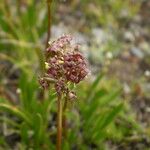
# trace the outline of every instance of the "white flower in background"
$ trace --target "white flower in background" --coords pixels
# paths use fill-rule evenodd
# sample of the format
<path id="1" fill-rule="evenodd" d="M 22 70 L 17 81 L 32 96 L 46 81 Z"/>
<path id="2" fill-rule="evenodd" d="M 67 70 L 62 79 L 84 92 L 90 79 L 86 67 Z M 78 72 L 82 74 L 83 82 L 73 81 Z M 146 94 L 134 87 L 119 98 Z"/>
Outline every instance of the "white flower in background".
<path id="1" fill-rule="evenodd" d="M 111 59 L 113 58 L 113 56 L 112 52 L 107 52 L 106 54 L 106 58 Z"/>
<path id="2" fill-rule="evenodd" d="M 144 72 L 145 76 L 150 77 L 150 70 L 147 70 Z"/>

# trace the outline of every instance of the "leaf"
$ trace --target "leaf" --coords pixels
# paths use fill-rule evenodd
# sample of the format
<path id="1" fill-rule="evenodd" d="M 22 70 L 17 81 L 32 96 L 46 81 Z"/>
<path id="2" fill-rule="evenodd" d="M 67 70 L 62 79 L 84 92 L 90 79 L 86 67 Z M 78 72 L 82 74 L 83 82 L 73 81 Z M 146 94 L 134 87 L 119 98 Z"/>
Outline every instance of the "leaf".
<path id="1" fill-rule="evenodd" d="M 84 106 L 86 105 L 82 106 L 85 107 L 82 109 L 86 111 L 84 113 L 86 118 L 92 119 L 93 118 L 88 116 L 91 116 L 96 113 L 96 112 L 100 107 L 102 109 L 101 105 L 99 104 L 101 104 L 101 100 L 104 99 L 108 100 L 109 101 L 108 97 L 107 99 L 108 95 L 107 97 L 108 94 L 106 90 L 105 89 L 101 89 L 97 91 L 91 100 L 90 104 L 88 105 Z M 110 97 L 113 98 L 115 97 Z M 89 106 L 90 105 L 90 108 Z"/>
<path id="2" fill-rule="evenodd" d="M 94 139 L 98 139 L 97 140 L 105 137 L 106 135 L 107 137 L 107 132 L 105 131 L 109 124 L 111 124 L 117 115 L 123 108 L 123 104 L 122 103 L 120 104 L 112 109 L 112 110 L 106 113 L 109 113 L 105 115 L 105 114 L 97 120 L 96 119 L 95 124 L 93 130 L 92 129 L 93 134 L 92 138 Z M 103 133 L 103 137 L 102 135 Z"/>
<path id="3" fill-rule="evenodd" d="M 0 53 L 0 59 L 8 60 L 9 61 L 14 64 L 19 68 L 23 70 L 21 71 L 27 72 L 27 70 L 28 69 L 24 68 L 27 64 L 24 62 L 20 62 L 12 57 L 9 56 L 5 54 Z M 1 44 L 1 40 L 0 42 Z"/>
<path id="4" fill-rule="evenodd" d="M 98 84 L 99 84 L 99 83 L 103 76 L 103 73 L 100 73 L 95 80 L 92 85 L 90 89 L 88 90 L 91 91 L 92 91 L 96 89 Z"/>
<path id="5" fill-rule="evenodd" d="M 1 150 L 1 146 L 5 146 L 5 149 L 7 146 L 7 150 L 9 148 L 4 138 L 4 136 L 0 136 L 0 148 Z"/>
<path id="6" fill-rule="evenodd" d="M 106 89 L 99 89 L 95 94 L 93 98 L 93 100 L 95 100 L 107 95 L 107 93 L 108 93 Z"/>
<path id="7" fill-rule="evenodd" d="M 43 135 L 45 131 L 45 129 L 44 131 L 45 127 L 43 123 L 43 120 L 41 114 L 39 114 L 39 113 L 35 115 L 34 122 L 34 134 L 36 142 L 37 147 L 44 139 L 43 140 Z"/>
<path id="8" fill-rule="evenodd" d="M 25 144 L 25 145 L 29 145 L 29 137 L 28 133 L 29 129 L 26 123 L 24 121 L 21 125 L 20 130 L 20 132 L 22 140 Z"/>
<path id="9" fill-rule="evenodd" d="M 108 94 L 104 96 L 100 99 L 100 104 L 101 108 L 102 106 L 106 106 L 107 105 L 115 100 L 116 100 L 116 99 L 120 94 L 122 90 L 123 89 L 119 89 L 112 91 Z"/>
<path id="10" fill-rule="evenodd" d="M 16 128 L 19 128 L 20 127 L 19 123 L 17 123 L 11 119 L 7 118 L 5 117 L 7 116 L 0 116 L 0 122 L 4 122 Z"/>
<path id="11" fill-rule="evenodd" d="M 30 113 L 33 112 L 34 108 L 34 105 L 31 104 L 35 104 L 35 106 L 37 105 L 34 103 L 37 103 L 35 95 L 37 88 L 36 80 L 34 76 L 32 79 L 33 80 L 28 80 L 32 77 L 29 78 L 27 74 L 23 73 L 22 74 L 19 82 L 19 86 L 21 90 L 21 102 L 24 109 L 26 111 Z"/>
<path id="12" fill-rule="evenodd" d="M 37 115 L 36 113 L 33 121 L 34 121 L 33 129 L 34 133 L 34 137 L 33 138 L 35 143 L 34 147 L 35 145 L 35 149 L 38 149 L 42 144 L 43 146 L 46 145 L 48 147 L 50 147 L 50 149 L 54 149 L 52 146 L 52 144 L 50 138 L 50 131 L 48 131 L 46 130 L 48 125 L 49 124 L 45 123 L 43 119 L 41 114 L 39 113 L 37 113 Z"/>
<path id="13" fill-rule="evenodd" d="M 95 92 L 98 85 L 103 76 L 103 73 L 100 73 L 95 80 L 89 89 L 87 93 L 87 95 L 86 99 L 88 102 L 91 101 L 92 97 L 93 97 L 94 93 Z"/>
<path id="14" fill-rule="evenodd" d="M 112 111 L 108 113 L 108 114 L 105 118 L 102 124 L 101 125 L 101 129 L 105 128 L 113 121 L 116 116 L 123 108 L 123 103 L 119 104 L 118 106 L 114 107 Z"/>
<path id="15" fill-rule="evenodd" d="M 6 111 L 15 115 L 26 122 L 31 126 L 32 124 L 31 118 L 28 116 L 22 111 L 17 108 L 17 107 L 9 105 L 10 104 L 4 104 L 0 103 L 0 109 Z"/>

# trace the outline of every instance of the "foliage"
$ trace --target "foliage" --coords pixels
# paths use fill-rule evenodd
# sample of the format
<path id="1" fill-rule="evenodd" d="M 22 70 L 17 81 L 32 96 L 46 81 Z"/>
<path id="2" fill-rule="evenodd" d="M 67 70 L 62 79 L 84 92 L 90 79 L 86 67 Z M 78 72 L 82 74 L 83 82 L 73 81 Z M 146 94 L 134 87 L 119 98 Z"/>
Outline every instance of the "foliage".
<path id="1" fill-rule="evenodd" d="M 91 24 L 94 25 L 95 21 L 93 20 L 97 20 L 97 23 L 103 26 L 106 26 L 117 27 L 120 25 L 120 21 L 122 21 L 122 20 L 127 22 L 128 21 L 138 12 L 140 4 L 140 1 L 133 2 L 130 0 L 123 1 L 121 0 L 93 0 L 92 3 L 88 0 L 83 0 L 81 3 L 83 9 L 88 20 L 89 19 L 94 21 L 91 21 Z M 88 8 L 90 9 L 87 9 Z"/>
<path id="2" fill-rule="evenodd" d="M 0 53 L 0 58 L 4 58 L 10 61 L 16 65 L 19 68 L 27 72 L 27 71 L 31 73 L 31 68 L 33 69 L 37 69 L 38 64 L 36 63 L 38 62 L 41 69 L 42 69 L 43 65 L 43 55 L 42 50 L 44 49 L 44 45 L 45 33 L 47 29 L 47 12 L 45 8 L 46 6 L 46 2 L 44 3 L 36 2 L 35 4 L 34 0 L 26 1 L 23 2 L 15 0 L 13 1 L 8 1 L 2 0 L 0 7 L 0 51 L 4 51 L 3 55 L 1 54 Z M 11 57 L 10 59 L 10 55 L 6 55 L 11 53 Z M 54 8 L 54 4 L 53 7 L 51 8 Z"/>
<path id="3" fill-rule="evenodd" d="M 1 0 L 0 7 L 0 60 L 6 60 L 10 62 L 20 70 L 19 83 L 17 86 L 20 92 L 17 103 L 14 104 L 4 97 L 0 96 L 0 127 L 5 128 L 7 134 L 3 132 L 0 136 L 0 148 L 5 149 L 11 149 L 14 145 L 18 147 L 18 149 L 51 149 L 51 150 L 55 149 L 56 122 L 55 121 L 56 112 L 55 105 L 56 101 L 54 91 L 50 91 L 50 95 L 43 99 L 41 97 L 42 93 L 37 82 L 37 68 L 42 72 L 44 64 L 44 58 L 43 54 L 45 37 L 47 26 L 46 3 L 32 0 L 24 1 L 24 6 L 20 8 L 20 1 L 16 0 L 11 1 Z M 70 109 L 67 110 L 67 116 L 69 117 L 68 124 L 68 133 L 63 145 L 64 145 L 63 150 L 70 150 L 71 148 L 84 150 L 90 148 L 101 150 L 106 149 L 105 147 L 108 140 L 120 141 L 136 130 L 141 131 L 140 127 L 134 121 L 134 116 L 130 115 L 126 119 L 126 113 L 128 105 L 124 105 L 122 95 L 122 89 L 116 84 L 111 85 L 111 83 L 105 78 L 105 74 L 98 75 L 93 83 L 91 81 L 81 84 L 78 88 L 77 92 L 79 97 L 77 101 L 70 102 Z M 129 18 L 137 12 L 138 8 L 138 3 L 133 10 L 130 7 L 129 1 L 116 0 L 116 1 L 111 0 L 105 1 L 93 0 L 95 9 L 91 12 L 87 7 L 91 7 L 89 0 L 81 0 L 81 6 L 86 14 L 87 19 L 89 19 L 91 23 L 96 23 L 92 20 L 98 17 L 98 23 L 101 25 L 117 23 L 116 19 L 120 20 L 120 13 L 123 7 L 129 11 Z M 15 141 L 13 145 L 7 142 L 7 136 L 11 136 L 13 134 L 17 134 L 21 140 Z M 107 44 L 108 49 L 112 48 L 111 44 Z M 128 124 L 131 124 L 132 128 L 128 129 Z M 53 4 L 53 11 L 55 11 L 55 4 Z"/>
<path id="4" fill-rule="evenodd" d="M 23 147 L 28 149 L 32 147 L 37 149 L 44 148 L 46 149 L 54 147 L 54 142 L 52 142 L 56 133 L 56 129 L 53 129 L 52 123 L 54 124 L 52 117 L 55 111 L 55 95 L 50 95 L 49 98 L 42 101 L 38 100 L 37 93 L 39 92 L 37 83 L 35 78 L 29 80 L 27 75 L 23 74 L 20 80 L 19 87 L 21 91 L 20 96 L 20 102 L 17 106 L 11 105 L 6 99 L 5 101 L 1 99 L 0 107 L 1 112 L 5 111 L 6 112 L 17 117 L 17 122 L 9 117 L 7 117 L 8 122 L 4 121 L 5 124 L 11 124 L 7 127 L 13 129 L 13 132 L 17 133 L 21 138 L 21 142 Z M 108 91 L 102 88 L 97 88 L 99 84 L 98 84 L 101 79 L 102 75 L 100 75 L 91 86 L 87 89 L 86 95 L 82 96 L 83 91 L 80 90 L 80 100 L 78 100 L 78 104 L 76 112 L 71 112 L 72 109 L 68 110 L 69 122 L 76 117 L 78 119 L 72 122 L 69 128 L 68 135 L 65 143 L 64 148 L 69 147 L 69 149 L 74 146 L 83 149 L 89 145 L 93 143 L 97 145 L 97 146 L 101 144 L 101 142 L 107 138 L 109 138 L 109 134 L 107 132 L 112 124 L 115 125 L 114 120 L 117 114 L 123 109 L 123 105 L 118 97 L 120 94 L 120 90 L 114 91 Z M 79 145 L 82 141 L 82 146 Z"/>

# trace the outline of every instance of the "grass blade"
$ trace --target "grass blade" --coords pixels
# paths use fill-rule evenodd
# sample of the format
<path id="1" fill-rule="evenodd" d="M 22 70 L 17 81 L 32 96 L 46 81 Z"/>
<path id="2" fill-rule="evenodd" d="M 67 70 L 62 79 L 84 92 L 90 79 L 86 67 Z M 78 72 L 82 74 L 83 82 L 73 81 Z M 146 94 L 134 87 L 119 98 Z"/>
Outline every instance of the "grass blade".
<path id="1" fill-rule="evenodd" d="M 23 112 L 16 107 L 12 106 L 8 104 L 0 104 L 0 109 L 6 111 L 15 115 L 25 121 L 30 125 L 32 125 L 32 122 L 29 116 L 28 116 Z"/>

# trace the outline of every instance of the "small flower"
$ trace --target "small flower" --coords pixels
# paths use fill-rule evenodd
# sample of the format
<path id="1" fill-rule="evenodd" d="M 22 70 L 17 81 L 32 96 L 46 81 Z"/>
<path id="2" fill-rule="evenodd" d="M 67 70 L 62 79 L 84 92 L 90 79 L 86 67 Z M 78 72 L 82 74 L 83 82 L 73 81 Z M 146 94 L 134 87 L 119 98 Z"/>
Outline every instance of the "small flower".
<path id="1" fill-rule="evenodd" d="M 45 81 L 44 78 L 40 78 L 39 81 L 39 82 L 43 89 L 48 89 L 49 85 L 49 83 L 46 79 Z"/>
<path id="2" fill-rule="evenodd" d="M 86 75 L 88 74 L 88 70 L 86 66 L 87 66 L 86 62 L 81 53 L 77 52 L 76 53 L 70 54 L 66 54 L 64 58 L 64 65 L 65 75 L 67 79 L 68 80 L 74 83 L 78 83 L 82 80 L 83 80 Z"/>
<path id="3" fill-rule="evenodd" d="M 70 91 L 68 94 L 68 98 L 71 100 L 75 100 L 77 97 L 74 91 Z"/>
<path id="4" fill-rule="evenodd" d="M 146 77 L 150 77 L 150 71 L 148 70 L 147 69 L 144 73 Z"/>
<path id="5" fill-rule="evenodd" d="M 55 89 L 58 95 L 62 95 L 61 94 L 66 92 L 67 88 L 66 90 L 65 83 L 65 82 L 62 78 L 62 80 L 58 80 L 55 85 Z"/>
<path id="6" fill-rule="evenodd" d="M 63 62 L 62 58 L 56 56 L 51 58 L 50 58 L 48 62 L 49 66 L 48 71 L 47 69 L 47 74 L 51 77 L 57 79 L 58 79 L 63 76 L 63 64 L 62 66 Z"/>
<path id="7" fill-rule="evenodd" d="M 73 38 L 69 35 L 64 35 L 62 36 L 55 41 L 51 43 L 49 48 L 47 48 L 47 52 L 56 53 L 61 51 L 59 50 L 63 50 L 64 47 L 70 44 L 70 43 L 72 39 Z"/>

